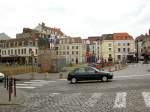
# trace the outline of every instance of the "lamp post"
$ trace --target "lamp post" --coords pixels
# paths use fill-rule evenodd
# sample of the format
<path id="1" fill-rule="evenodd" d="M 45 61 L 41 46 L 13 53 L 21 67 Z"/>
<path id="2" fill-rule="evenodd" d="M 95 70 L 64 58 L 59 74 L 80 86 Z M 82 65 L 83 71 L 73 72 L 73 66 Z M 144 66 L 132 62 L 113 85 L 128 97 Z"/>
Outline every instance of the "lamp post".
<path id="1" fill-rule="evenodd" d="M 33 67 L 34 55 L 34 51 L 32 49 L 31 55 L 32 67 L 32 78 L 34 78 L 33 71 Z"/>
<path id="2" fill-rule="evenodd" d="M 136 46 L 137 50 L 136 55 L 137 53 L 136 57 L 136 61 L 138 64 L 139 59 L 138 58 L 139 54 L 138 45 L 138 38 L 136 41 Z"/>

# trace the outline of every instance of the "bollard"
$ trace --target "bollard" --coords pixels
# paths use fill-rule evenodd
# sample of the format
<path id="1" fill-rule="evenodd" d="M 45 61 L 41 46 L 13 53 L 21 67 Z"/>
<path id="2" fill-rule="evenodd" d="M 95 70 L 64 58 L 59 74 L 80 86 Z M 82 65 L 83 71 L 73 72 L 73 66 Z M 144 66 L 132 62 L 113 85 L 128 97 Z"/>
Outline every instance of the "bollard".
<path id="1" fill-rule="evenodd" d="M 60 73 L 59 76 L 60 79 L 64 78 L 63 77 L 63 73 Z"/>
<path id="2" fill-rule="evenodd" d="M 11 85 L 11 81 L 9 81 L 9 90 L 8 88 L 9 92 L 9 101 L 11 101 L 11 90 L 12 92 L 11 88 L 12 90 Z"/>
<path id="3" fill-rule="evenodd" d="M 11 84 L 11 93 L 13 93 L 13 78 L 11 76 L 10 80 Z"/>
<path id="4" fill-rule="evenodd" d="M 4 77 L 4 88 L 6 88 L 6 77 Z"/>
<path id="5" fill-rule="evenodd" d="M 13 88 L 14 86 L 14 95 L 16 98 L 16 80 L 15 77 L 13 82 L 14 82 L 13 86 L 14 84 Z"/>
<path id="6" fill-rule="evenodd" d="M 7 75 L 6 80 L 6 89 L 8 90 L 9 83 L 9 79 Z"/>

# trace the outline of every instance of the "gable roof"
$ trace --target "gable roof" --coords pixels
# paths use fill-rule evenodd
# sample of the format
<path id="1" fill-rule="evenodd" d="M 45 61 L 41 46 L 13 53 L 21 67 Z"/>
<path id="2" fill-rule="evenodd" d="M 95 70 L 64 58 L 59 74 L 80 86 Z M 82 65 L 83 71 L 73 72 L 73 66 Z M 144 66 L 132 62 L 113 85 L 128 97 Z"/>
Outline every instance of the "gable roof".
<path id="1" fill-rule="evenodd" d="M 3 33 L 0 33 L 0 40 L 7 40 L 11 38 L 7 35 L 8 34 Z"/>

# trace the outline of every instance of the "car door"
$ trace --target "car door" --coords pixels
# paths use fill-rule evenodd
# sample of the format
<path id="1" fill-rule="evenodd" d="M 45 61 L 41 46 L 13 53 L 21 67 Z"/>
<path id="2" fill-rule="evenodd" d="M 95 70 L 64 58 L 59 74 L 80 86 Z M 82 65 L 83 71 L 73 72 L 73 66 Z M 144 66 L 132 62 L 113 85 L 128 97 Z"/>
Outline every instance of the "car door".
<path id="1" fill-rule="evenodd" d="M 86 68 L 81 67 L 83 68 L 78 68 L 75 73 L 76 75 L 77 80 L 81 80 L 79 81 L 83 80 L 87 80 L 88 78 L 88 74 L 86 70 L 84 69 Z"/>
<path id="2" fill-rule="evenodd" d="M 96 80 L 97 76 L 96 72 L 94 71 L 96 70 L 90 67 L 87 67 L 86 70 L 88 74 L 88 75 L 87 79 L 90 80 Z"/>

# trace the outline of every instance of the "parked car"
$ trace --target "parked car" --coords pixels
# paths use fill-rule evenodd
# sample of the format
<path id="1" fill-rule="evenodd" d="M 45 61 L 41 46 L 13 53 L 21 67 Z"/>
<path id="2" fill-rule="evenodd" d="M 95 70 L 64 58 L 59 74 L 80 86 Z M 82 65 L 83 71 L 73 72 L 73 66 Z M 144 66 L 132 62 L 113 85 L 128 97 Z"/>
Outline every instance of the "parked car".
<path id="1" fill-rule="evenodd" d="M 93 67 L 87 66 L 88 67 L 84 67 L 76 68 L 68 74 L 67 80 L 71 82 L 71 83 L 75 83 L 79 81 L 88 80 L 100 80 L 105 82 L 111 79 L 113 79 L 113 73 L 111 72 L 101 71 Z"/>
<path id="2" fill-rule="evenodd" d="M 0 73 L 0 81 L 1 83 L 4 79 L 5 75 L 2 73 Z"/>

